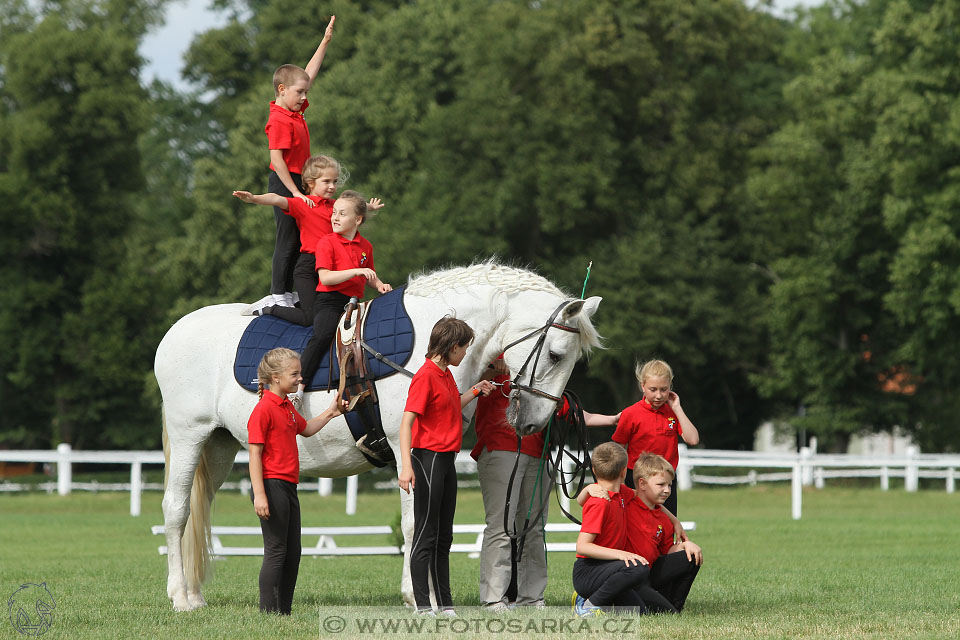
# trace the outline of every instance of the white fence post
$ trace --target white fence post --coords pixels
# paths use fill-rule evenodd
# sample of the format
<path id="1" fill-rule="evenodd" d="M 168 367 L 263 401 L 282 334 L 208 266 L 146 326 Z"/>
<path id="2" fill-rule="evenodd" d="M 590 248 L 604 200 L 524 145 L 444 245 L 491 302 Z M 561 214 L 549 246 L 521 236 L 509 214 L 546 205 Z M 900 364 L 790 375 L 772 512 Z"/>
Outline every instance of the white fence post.
<path id="1" fill-rule="evenodd" d="M 318 492 L 320 496 L 327 496 L 331 495 L 332 491 L 333 483 L 331 478 L 318 478 Z"/>
<path id="2" fill-rule="evenodd" d="M 916 457 L 919 451 L 916 446 L 908 446 L 906 449 L 906 456 L 907 460 L 905 470 L 905 490 L 909 492 L 914 492 L 918 490 L 918 467 L 916 461 Z"/>
<path id="3" fill-rule="evenodd" d="M 889 468 L 885 465 L 881 467 L 880 477 L 881 479 L 881 488 L 884 492 L 889 490 Z"/>
<path id="4" fill-rule="evenodd" d="M 573 470 L 573 463 L 568 457 L 564 456 L 561 465 L 562 473 L 559 474 L 556 481 L 561 484 L 559 495 L 559 501 L 563 510 L 569 512 L 571 504 L 570 499 L 566 495 L 569 490 L 569 486 L 564 481 Z"/>
<path id="5" fill-rule="evenodd" d="M 678 444 L 679 456 L 679 460 L 677 468 L 677 485 L 679 491 L 687 491 L 692 489 L 691 465 L 689 463 L 687 456 L 687 445 L 682 443 Z"/>
<path id="6" fill-rule="evenodd" d="M 801 519 L 802 499 L 802 464 L 798 461 L 793 467 L 791 487 L 792 505 L 792 517 L 795 521 Z"/>
<path id="7" fill-rule="evenodd" d="M 58 492 L 60 496 L 69 495 L 71 491 L 72 477 L 71 459 L 70 459 L 72 447 L 69 443 L 61 443 L 57 446 L 58 460 L 57 464 L 58 484 Z"/>
<path id="8" fill-rule="evenodd" d="M 955 493 L 955 470 L 953 467 L 949 467 L 946 471 L 946 489 L 947 493 Z"/>
<path id="9" fill-rule="evenodd" d="M 142 478 L 142 464 L 139 460 L 135 460 L 131 465 L 131 482 L 130 513 L 131 516 L 139 516 L 141 512 Z"/>
<path id="10" fill-rule="evenodd" d="M 356 511 L 357 503 L 358 478 L 355 474 L 347 478 L 346 501 L 346 515 L 355 515 Z"/>
<path id="11" fill-rule="evenodd" d="M 813 484 L 813 472 L 810 460 L 812 453 L 810 447 L 803 447 L 800 449 L 801 469 L 801 481 L 803 486 L 809 486 Z"/>

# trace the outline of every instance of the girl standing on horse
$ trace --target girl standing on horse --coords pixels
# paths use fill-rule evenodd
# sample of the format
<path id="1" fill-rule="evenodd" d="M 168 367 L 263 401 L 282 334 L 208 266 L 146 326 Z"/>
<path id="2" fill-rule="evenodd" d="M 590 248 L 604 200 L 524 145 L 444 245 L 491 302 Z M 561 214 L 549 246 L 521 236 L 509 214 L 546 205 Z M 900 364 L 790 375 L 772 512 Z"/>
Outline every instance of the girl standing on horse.
<path id="1" fill-rule="evenodd" d="M 417 612 L 432 615 L 429 593 L 428 575 L 432 580 L 439 609 L 446 615 L 455 615 L 449 583 L 449 554 L 453 537 L 452 528 L 456 505 L 457 487 L 455 459 L 461 445 L 463 431 L 461 410 L 480 394 L 487 395 L 496 388 L 491 382 L 483 379 L 465 393 L 460 394 L 449 368 L 460 364 L 474 338 L 474 332 L 464 321 L 447 316 L 437 322 L 432 330 L 424 363 L 412 379 L 400 427 L 401 470 L 399 476 L 399 487 L 405 491 L 414 490 L 414 536 L 410 559 L 410 569 Z"/>
<path id="2" fill-rule="evenodd" d="M 297 352 L 278 347 L 265 354 L 258 367 L 259 401 L 248 420 L 249 466 L 254 508 L 260 519 L 264 545 L 264 557 L 259 577 L 260 611 L 290 615 L 301 554 L 301 522 L 297 488 L 299 477 L 299 456 L 296 436 L 311 437 L 342 411 L 339 397 L 335 397 L 330 406 L 318 416 L 307 422 L 294 407 L 286 395 L 295 391 L 300 381 L 300 361 Z"/>

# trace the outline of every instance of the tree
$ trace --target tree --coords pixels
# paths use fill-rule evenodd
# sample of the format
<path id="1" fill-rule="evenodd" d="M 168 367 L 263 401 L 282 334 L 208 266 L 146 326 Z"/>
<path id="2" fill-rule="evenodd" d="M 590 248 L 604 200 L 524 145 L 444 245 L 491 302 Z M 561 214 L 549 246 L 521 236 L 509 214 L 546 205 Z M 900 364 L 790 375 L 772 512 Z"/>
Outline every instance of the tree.
<path id="1" fill-rule="evenodd" d="M 127 367 L 136 358 L 127 339 L 135 330 L 128 321 L 140 311 L 133 293 L 150 284 L 125 278 L 125 235 L 130 226 L 132 196 L 144 187 L 137 140 L 142 130 L 144 92 L 136 79 L 141 62 L 136 47 L 147 26 L 158 18 L 159 2 L 81 1 L 50 2 L 37 13 L 15 0 L 4 3 L 4 37 L 0 43 L 0 121 L 3 151 L 0 163 L 0 196 L 4 200 L 0 305 L 0 363 L 5 375 L 0 431 L 4 440 L 30 446 L 64 440 L 82 447 L 109 439 L 107 434 L 128 431 L 132 420 L 141 416 L 138 368 Z M 124 383 L 134 393 L 124 397 Z"/>

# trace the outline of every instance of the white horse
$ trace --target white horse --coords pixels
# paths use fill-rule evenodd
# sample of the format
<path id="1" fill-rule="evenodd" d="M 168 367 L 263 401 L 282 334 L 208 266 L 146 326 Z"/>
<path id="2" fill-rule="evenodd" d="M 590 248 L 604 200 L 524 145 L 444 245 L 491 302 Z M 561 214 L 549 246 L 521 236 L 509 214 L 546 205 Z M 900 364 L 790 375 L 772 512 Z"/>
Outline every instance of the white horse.
<path id="1" fill-rule="evenodd" d="M 241 315 L 242 303 L 205 307 L 180 319 L 167 333 L 157 349 L 155 372 L 162 393 L 166 485 L 162 504 L 168 553 L 167 594 L 178 612 L 206 605 L 200 589 L 209 568 L 210 506 L 213 496 L 226 477 L 241 446 L 247 447 L 247 420 L 257 401 L 257 395 L 238 386 L 232 370 L 239 339 L 253 317 Z M 513 377 L 522 371 L 511 395 L 508 419 L 523 436 L 542 429 L 556 409 L 556 396 L 560 396 L 577 360 L 599 342 L 591 321 L 601 299 L 596 296 L 583 301 L 569 298 L 547 280 L 531 272 L 489 262 L 441 271 L 412 278 L 404 300 L 416 333 L 408 369 L 415 372 L 423 362 L 430 331 L 437 320 L 451 312 L 474 328 L 476 337 L 463 362 L 452 371 L 461 390 L 478 380 L 488 364 L 507 348 L 504 358 Z M 329 423 L 317 436 L 298 439 L 301 473 L 308 476 L 345 477 L 373 468 L 357 448 L 343 417 Z M 399 462 L 398 431 L 410 378 L 397 374 L 377 382 L 383 428 Z M 405 602 L 413 603 L 409 571 L 409 541 L 413 531 L 412 496 L 400 491 L 405 550 L 401 589 Z M 330 404 L 332 392 L 313 392 L 305 395 L 304 412 L 308 418 Z M 472 403 L 465 418 L 472 416 Z"/>

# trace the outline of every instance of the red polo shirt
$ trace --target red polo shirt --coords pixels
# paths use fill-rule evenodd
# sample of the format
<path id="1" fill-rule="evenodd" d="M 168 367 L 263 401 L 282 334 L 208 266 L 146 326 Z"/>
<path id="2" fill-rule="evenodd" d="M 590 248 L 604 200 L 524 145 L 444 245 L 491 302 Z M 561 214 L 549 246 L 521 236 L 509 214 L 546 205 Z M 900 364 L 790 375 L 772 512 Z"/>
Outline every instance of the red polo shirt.
<path id="1" fill-rule="evenodd" d="M 418 414 L 412 429 L 412 447 L 427 449 L 437 452 L 455 452 L 460 450 L 462 439 L 462 424 L 460 394 L 449 367 L 445 371 L 428 358 L 411 380 L 406 403 L 404 410 Z"/>
<path id="2" fill-rule="evenodd" d="M 336 233 L 330 233 L 319 240 L 316 246 L 316 268 L 334 271 L 341 271 L 361 267 L 374 269 L 372 244 L 358 233 L 352 241 Z M 349 296 L 363 297 L 367 279 L 362 276 L 356 276 L 342 283 L 330 286 L 319 283 L 316 291 L 326 292 L 337 291 Z"/>
<path id="3" fill-rule="evenodd" d="M 286 213 L 295 219 L 300 232 L 301 248 L 301 253 L 314 253 L 320 239 L 333 232 L 331 222 L 332 209 L 335 200 L 319 196 L 308 196 L 317 206 L 311 208 L 299 198 L 287 198 L 288 204 L 288 209 Z"/>
<path id="4" fill-rule="evenodd" d="M 252 412 L 248 422 L 248 443 L 263 445 L 262 460 L 263 478 L 277 478 L 297 484 L 299 479 L 299 456 L 296 435 L 302 433 L 306 427 L 306 421 L 296 410 L 289 400 L 267 390 Z"/>
<path id="5" fill-rule="evenodd" d="M 302 113 L 309 107 L 309 101 L 304 101 L 300 111 L 296 112 L 290 111 L 277 105 L 275 101 L 271 101 L 268 121 L 265 127 L 269 150 L 278 149 L 283 151 L 283 159 L 290 173 L 301 174 L 303 165 L 310 156 L 310 142 L 308 129 Z M 271 161 L 270 170 L 276 170 Z"/>
<path id="6" fill-rule="evenodd" d="M 639 402 L 623 410 L 612 439 L 627 448 L 628 456 L 628 466 L 631 470 L 638 457 L 645 451 L 663 456 L 676 469 L 679 460 L 678 447 L 678 435 L 682 435 L 680 424 L 673 410 L 666 402 L 658 409 L 654 409 L 644 398 Z"/>
<path id="7" fill-rule="evenodd" d="M 652 509 L 648 508 L 641 499 L 636 498 L 627 507 L 627 526 L 625 550 L 641 555 L 652 565 L 660 555 L 666 555 L 673 544 L 674 527 L 658 504 Z"/>
<path id="8" fill-rule="evenodd" d="M 593 543 L 603 547 L 621 550 L 625 548 L 627 525 L 627 509 L 630 503 L 634 502 L 635 492 L 624 484 L 621 484 L 619 492 L 608 492 L 610 498 L 609 502 L 601 498 L 590 497 L 583 506 L 581 532 L 596 534 Z M 577 554 L 581 559 L 586 556 Z"/>

